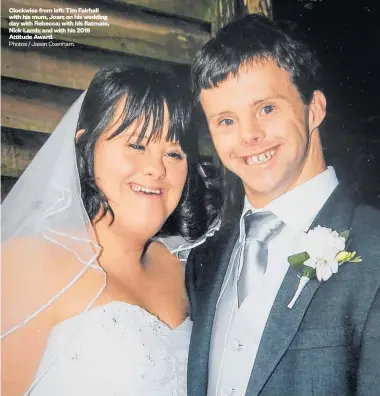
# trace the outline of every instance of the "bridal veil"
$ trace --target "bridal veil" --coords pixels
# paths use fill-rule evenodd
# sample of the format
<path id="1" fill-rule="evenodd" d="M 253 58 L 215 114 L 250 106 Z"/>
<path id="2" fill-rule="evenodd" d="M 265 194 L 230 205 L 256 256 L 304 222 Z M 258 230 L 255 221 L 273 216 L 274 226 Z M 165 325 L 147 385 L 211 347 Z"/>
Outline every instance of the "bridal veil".
<path id="1" fill-rule="evenodd" d="M 53 303 L 83 275 L 90 266 L 100 268 L 95 260 L 100 251 L 90 222 L 82 202 L 79 178 L 76 161 L 75 144 L 75 137 L 80 110 L 85 94 L 84 92 L 70 108 L 41 149 L 7 196 L 2 205 L 2 271 L 4 295 L 13 301 L 3 301 L 1 338 L 6 337 L 30 321 Z M 44 274 L 55 262 L 48 253 L 52 253 L 51 247 L 59 247 L 58 251 L 72 256 L 75 267 L 64 273 L 54 288 L 44 283 Z M 23 274 L 20 284 L 14 277 Z M 51 262 L 41 262 L 49 258 Z M 33 271 L 42 271 L 36 275 Z"/>

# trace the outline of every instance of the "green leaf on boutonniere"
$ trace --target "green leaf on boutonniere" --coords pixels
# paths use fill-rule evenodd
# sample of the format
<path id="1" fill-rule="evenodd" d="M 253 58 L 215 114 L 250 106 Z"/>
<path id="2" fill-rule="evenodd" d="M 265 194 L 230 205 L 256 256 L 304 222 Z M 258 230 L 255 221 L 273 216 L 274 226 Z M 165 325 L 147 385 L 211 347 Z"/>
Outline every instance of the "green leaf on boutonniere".
<path id="1" fill-rule="evenodd" d="M 306 266 L 305 265 L 303 271 L 302 275 L 305 276 L 310 279 L 314 278 L 316 276 L 316 272 L 314 268 Z"/>
<path id="2" fill-rule="evenodd" d="M 307 252 L 301 252 L 303 253 L 298 253 L 288 257 L 288 261 L 292 267 L 297 267 L 301 268 L 306 260 L 310 258 L 310 257 Z"/>
<path id="3" fill-rule="evenodd" d="M 350 235 L 351 231 L 351 229 L 347 230 L 346 230 L 340 233 L 339 235 L 345 239 L 347 241 Z"/>

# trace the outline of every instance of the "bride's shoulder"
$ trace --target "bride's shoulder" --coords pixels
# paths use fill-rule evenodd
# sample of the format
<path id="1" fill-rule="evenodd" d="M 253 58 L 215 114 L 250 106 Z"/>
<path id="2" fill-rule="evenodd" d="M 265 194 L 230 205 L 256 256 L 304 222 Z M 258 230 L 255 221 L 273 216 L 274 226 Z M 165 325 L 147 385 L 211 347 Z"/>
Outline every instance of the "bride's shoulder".
<path id="1" fill-rule="evenodd" d="M 22 300 L 30 298 L 34 301 L 45 303 L 53 298 L 59 293 L 63 294 L 51 306 L 50 312 L 55 316 L 61 317 L 61 312 L 67 312 L 67 306 L 72 304 L 73 296 L 79 297 L 76 304 L 78 307 L 73 307 L 73 311 L 78 313 L 102 283 L 102 275 L 97 271 L 87 269 L 84 263 L 79 260 L 75 254 L 43 238 L 31 237 L 19 237 L 3 243 L 1 252 L 2 262 L 2 293 L 8 303 L 4 304 L 11 309 Z M 78 282 L 72 281 L 80 274 Z M 73 286 L 68 287 L 71 283 Z"/>
<path id="2" fill-rule="evenodd" d="M 66 273 L 79 270 L 77 269 L 84 264 L 79 262 L 73 254 L 59 246 L 43 238 L 35 237 L 17 237 L 3 243 L 1 247 L 2 267 L 2 271 L 7 275 L 17 275 L 18 278 L 25 278 L 29 279 L 35 277 L 50 278 L 60 277 Z"/>

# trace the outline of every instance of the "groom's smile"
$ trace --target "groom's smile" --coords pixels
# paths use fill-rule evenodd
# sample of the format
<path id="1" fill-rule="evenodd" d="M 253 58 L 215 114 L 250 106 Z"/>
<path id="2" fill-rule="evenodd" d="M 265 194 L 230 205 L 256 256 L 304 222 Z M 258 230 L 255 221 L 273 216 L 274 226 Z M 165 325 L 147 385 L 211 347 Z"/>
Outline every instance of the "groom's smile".
<path id="1" fill-rule="evenodd" d="M 319 136 L 318 127 L 324 116 L 324 95 L 316 90 L 310 104 L 304 103 L 288 72 L 271 60 L 256 60 L 242 66 L 236 76 L 230 75 L 224 80 L 212 88 L 201 90 L 200 100 L 207 119 L 212 139 L 220 159 L 227 168 L 241 178 L 248 198 L 255 207 L 263 207 L 269 202 L 324 170 L 322 152 L 319 148 Z"/>
<path id="2" fill-rule="evenodd" d="M 260 153 L 261 154 L 256 154 L 251 156 L 245 157 L 245 162 L 249 165 L 260 164 L 264 164 L 268 162 L 273 158 L 277 151 L 279 146 L 277 146 L 273 148 Z"/>

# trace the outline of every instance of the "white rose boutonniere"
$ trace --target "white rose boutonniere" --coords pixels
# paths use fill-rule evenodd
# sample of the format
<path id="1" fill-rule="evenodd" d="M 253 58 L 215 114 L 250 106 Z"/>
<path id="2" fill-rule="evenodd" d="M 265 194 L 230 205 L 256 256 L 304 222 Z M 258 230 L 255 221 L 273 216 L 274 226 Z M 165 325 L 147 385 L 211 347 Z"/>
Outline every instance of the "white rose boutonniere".
<path id="1" fill-rule="evenodd" d="M 350 229 L 341 233 L 325 227 L 318 226 L 303 235 L 302 245 L 305 247 L 303 252 L 288 257 L 289 264 L 300 270 L 302 274 L 296 291 L 292 299 L 288 305 L 288 308 L 292 308 L 297 300 L 302 291 L 310 279 L 316 278 L 320 281 L 326 281 L 331 277 L 333 273 L 337 273 L 340 265 L 348 262 L 357 263 L 362 261 L 361 256 L 356 256 L 356 252 L 349 252 L 345 251 L 350 235 Z"/>

